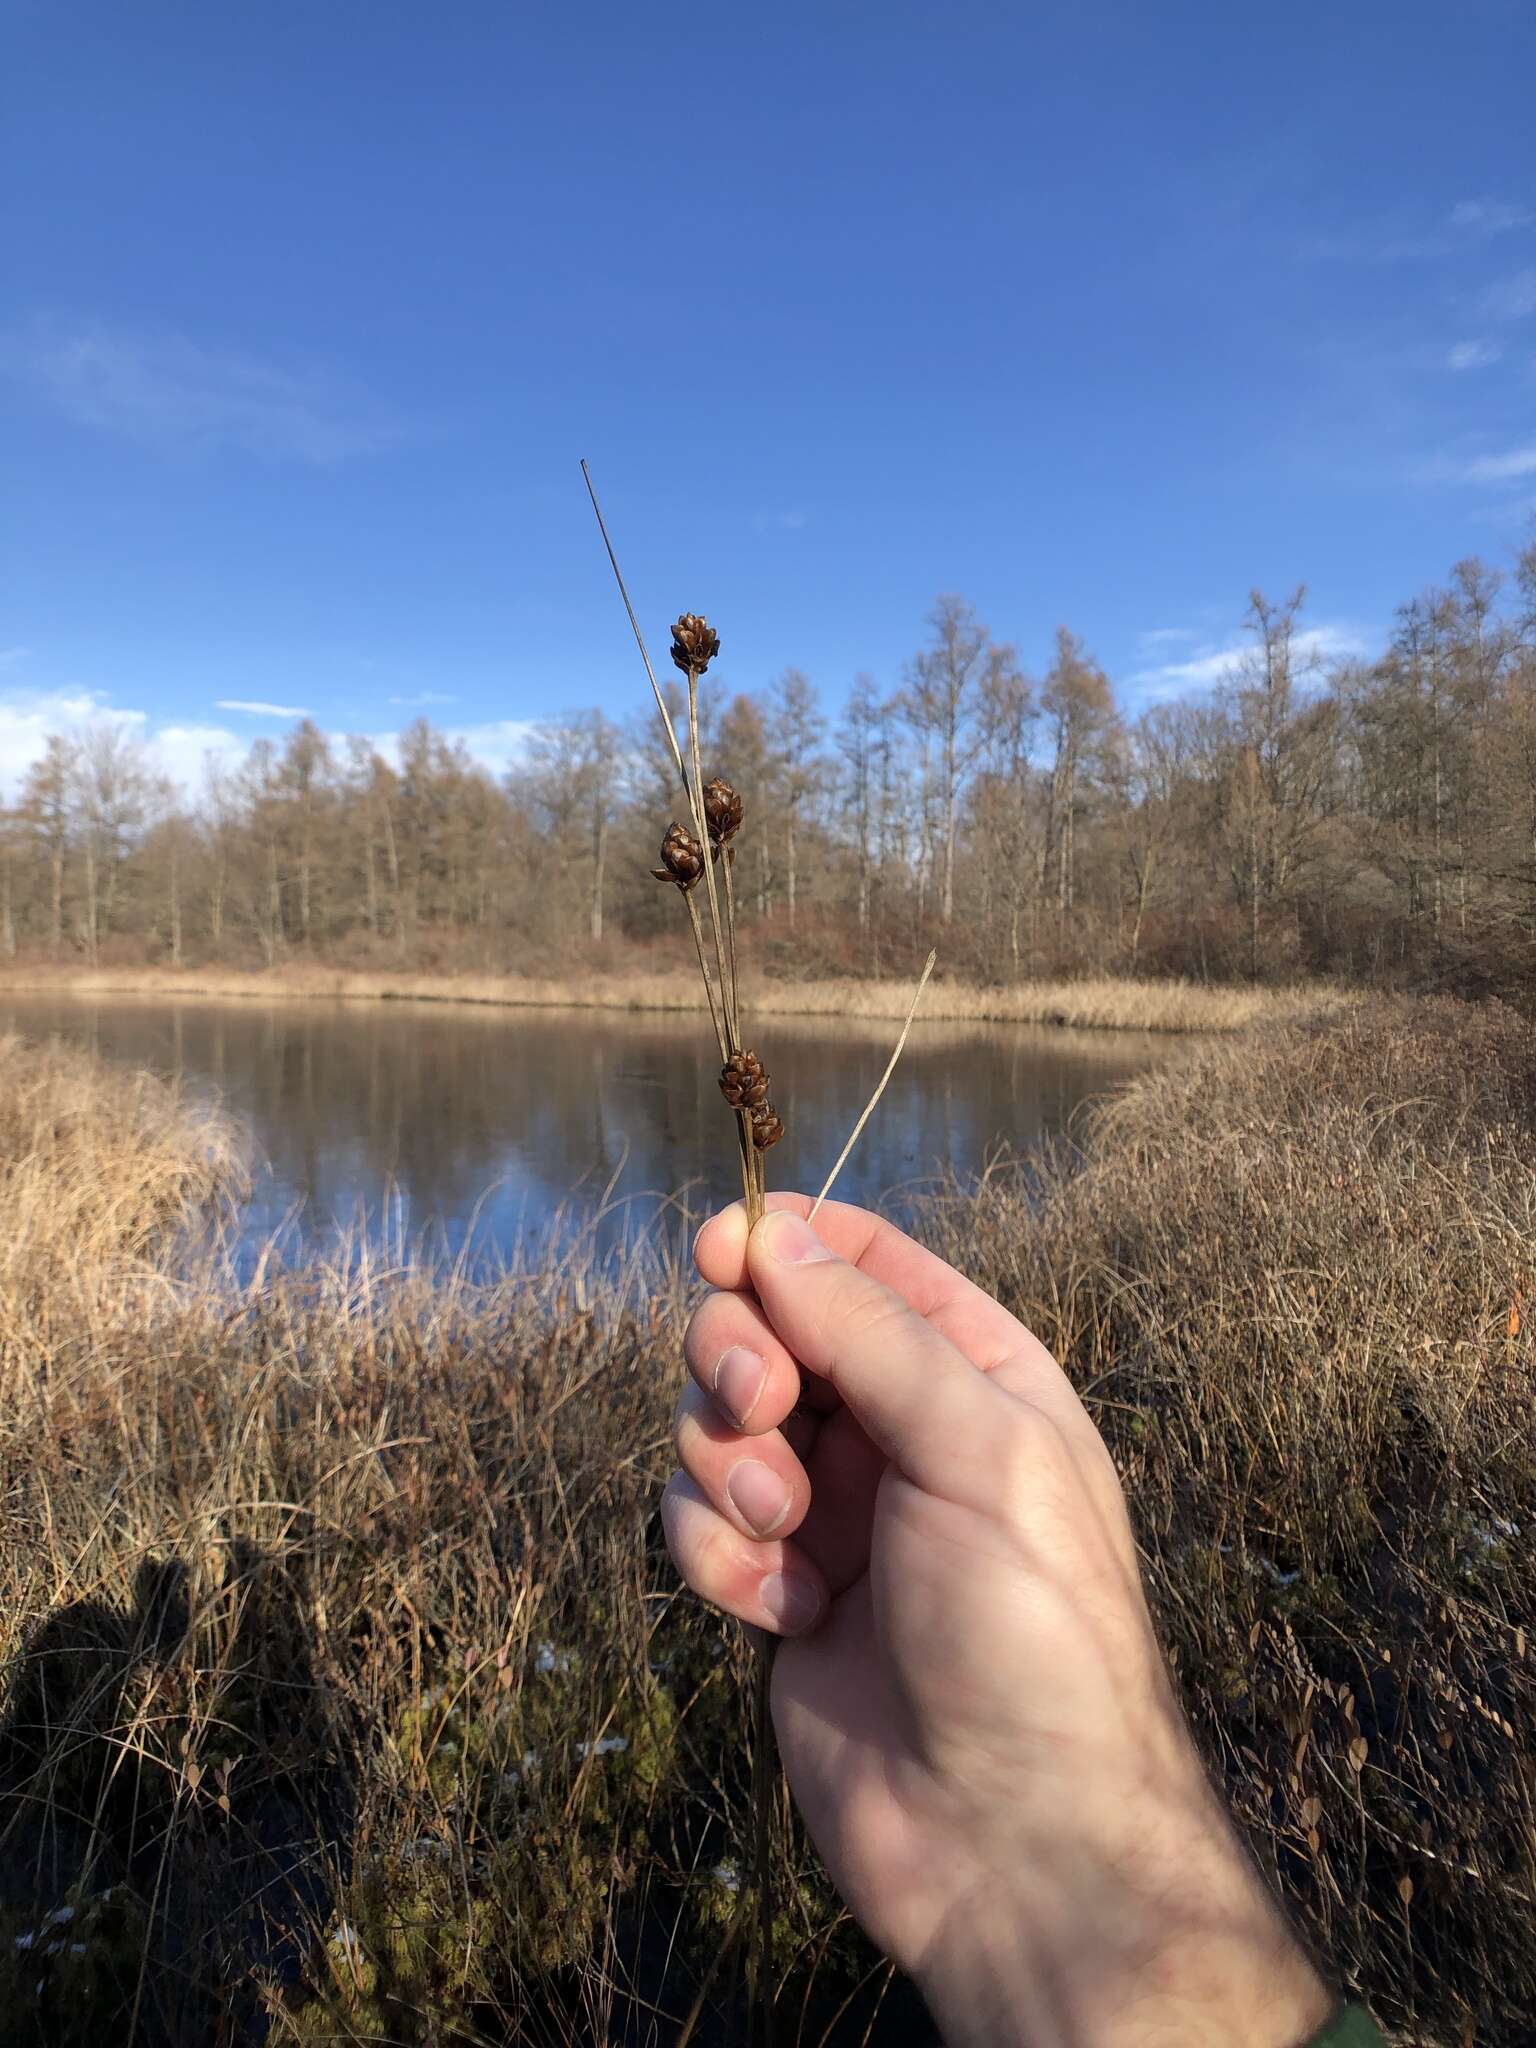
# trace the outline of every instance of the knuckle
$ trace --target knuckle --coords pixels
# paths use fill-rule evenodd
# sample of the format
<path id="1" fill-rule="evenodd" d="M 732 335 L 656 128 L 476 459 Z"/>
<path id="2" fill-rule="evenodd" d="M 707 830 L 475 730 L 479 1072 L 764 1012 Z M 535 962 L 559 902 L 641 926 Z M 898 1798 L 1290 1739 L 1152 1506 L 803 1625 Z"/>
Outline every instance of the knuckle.
<path id="1" fill-rule="evenodd" d="M 854 1346 L 864 1349 L 897 1342 L 910 1337 L 915 1313 L 900 1297 L 855 1273 L 844 1280 L 830 1307 L 828 1318 L 829 1333 L 838 1349 Z"/>
<path id="2" fill-rule="evenodd" d="M 708 1375 L 739 1316 L 740 1295 L 727 1291 L 715 1290 L 706 1295 L 694 1310 L 684 1333 L 683 1354 L 690 1373 L 701 1378 Z"/>
<path id="3" fill-rule="evenodd" d="M 712 1305 L 720 1298 L 711 1292 L 693 1310 L 684 1332 L 683 1345 L 685 1359 L 692 1368 L 708 1342 L 710 1324 L 717 1312 Z"/>
<path id="4" fill-rule="evenodd" d="M 694 1382 L 689 1382 L 679 1396 L 674 1408 L 672 1422 L 672 1438 L 675 1450 L 685 1463 L 688 1445 L 698 1439 L 700 1414 L 705 1398 Z"/>
<path id="5" fill-rule="evenodd" d="M 696 1482 L 683 1470 L 671 1475 L 663 1492 L 661 1503 L 662 1524 L 669 1550 L 680 1570 L 692 1581 L 709 1547 L 708 1525 L 713 1515 Z"/>
<path id="6" fill-rule="evenodd" d="M 1004 1481 L 1011 1492 L 1027 1490 L 1037 1496 L 1046 1487 L 1054 1491 L 1076 1474 L 1063 1431 L 1048 1413 L 1029 1401 L 1017 1401 L 1001 1451 Z"/>

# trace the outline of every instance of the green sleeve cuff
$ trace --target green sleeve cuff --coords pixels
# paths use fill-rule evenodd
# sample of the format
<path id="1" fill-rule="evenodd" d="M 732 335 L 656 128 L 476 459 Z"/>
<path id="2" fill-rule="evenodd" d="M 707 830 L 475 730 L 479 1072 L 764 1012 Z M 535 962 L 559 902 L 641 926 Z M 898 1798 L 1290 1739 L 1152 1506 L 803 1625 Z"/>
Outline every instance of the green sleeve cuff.
<path id="1" fill-rule="evenodd" d="M 1306 2044 L 1306 2048 L 1384 2048 L 1383 2037 L 1364 2008 L 1352 2005 L 1343 2008 Z"/>

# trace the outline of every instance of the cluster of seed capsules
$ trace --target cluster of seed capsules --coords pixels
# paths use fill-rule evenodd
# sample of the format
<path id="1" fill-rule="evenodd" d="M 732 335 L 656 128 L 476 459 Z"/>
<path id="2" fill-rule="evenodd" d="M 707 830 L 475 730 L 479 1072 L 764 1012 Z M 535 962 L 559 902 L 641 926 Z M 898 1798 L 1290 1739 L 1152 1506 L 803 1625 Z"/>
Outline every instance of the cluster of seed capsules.
<path id="1" fill-rule="evenodd" d="M 755 1052 L 743 1050 L 732 1055 L 720 1072 L 720 1086 L 727 1103 L 734 1109 L 748 1113 L 753 1143 L 758 1150 L 766 1150 L 778 1141 L 784 1131 L 784 1124 L 769 1100 L 769 1076 Z"/>
<path id="2" fill-rule="evenodd" d="M 733 1052 L 720 1073 L 720 1087 L 729 1106 L 747 1116 L 754 1148 L 764 1152 L 783 1136 L 785 1126 L 769 1100 L 769 1078 L 757 1055 L 748 1049 Z M 735 856 L 734 842 L 743 820 L 743 802 L 738 790 L 718 776 L 702 787 L 704 822 L 710 843 L 708 860 L 732 866 Z M 706 854 L 697 836 L 675 820 L 666 831 L 660 850 L 660 865 L 651 871 L 657 880 L 672 882 L 686 898 L 705 875 Z M 719 637 L 700 615 L 684 613 L 673 626 L 671 654 L 674 665 L 693 678 L 699 677 L 719 650 Z"/>

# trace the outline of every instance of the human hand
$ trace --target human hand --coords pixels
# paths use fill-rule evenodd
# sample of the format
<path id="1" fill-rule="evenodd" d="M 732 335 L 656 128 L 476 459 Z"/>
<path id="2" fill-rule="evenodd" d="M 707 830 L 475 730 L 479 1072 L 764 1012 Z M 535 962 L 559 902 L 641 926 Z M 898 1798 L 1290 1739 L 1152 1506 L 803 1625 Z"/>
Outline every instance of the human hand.
<path id="1" fill-rule="evenodd" d="M 787 1779 L 835 1883 L 869 1936 L 921 1985 L 948 2041 L 1150 2048 L 1154 2042 L 1296 2048 L 1327 2020 L 1331 2002 L 1235 1838 L 1204 1775 L 1168 1681 L 1140 1586 L 1135 1548 L 1115 1468 L 1082 1405 L 1046 1349 L 997 1303 L 893 1227 L 853 1206 L 826 1204 L 811 1228 L 806 1197 L 777 1195 L 751 1237 L 739 1205 L 704 1225 L 694 1255 L 711 1286 L 684 1340 L 690 1378 L 675 1417 L 680 1466 L 662 1502 L 669 1547 L 686 1582 L 732 1616 L 783 1635 L 773 1674 L 773 1713 Z"/>

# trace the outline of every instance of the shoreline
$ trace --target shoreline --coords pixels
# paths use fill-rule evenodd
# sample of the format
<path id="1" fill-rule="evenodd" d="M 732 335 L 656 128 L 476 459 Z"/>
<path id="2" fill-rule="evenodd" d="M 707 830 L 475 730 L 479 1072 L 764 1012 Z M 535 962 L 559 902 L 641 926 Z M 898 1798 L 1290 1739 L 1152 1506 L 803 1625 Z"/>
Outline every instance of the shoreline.
<path id="1" fill-rule="evenodd" d="M 696 983 L 682 974 L 652 973 L 573 980 L 554 977 L 370 972 L 302 966 L 278 970 L 58 968 L 38 965 L 5 976 L 0 992 L 88 1000 L 136 996 L 172 1000 L 426 1002 L 486 1007 L 688 1013 L 700 1007 Z M 919 1020 L 1023 1024 L 1076 1029 L 1198 1034 L 1238 1032 L 1255 1023 L 1291 1019 L 1347 1004 L 1349 995 L 1321 985 L 1273 989 L 1103 978 L 986 988 L 962 982 L 930 982 L 918 1012 Z M 745 998 L 756 1017 L 814 1017 L 902 1021 L 912 997 L 909 981 L 820 980 L 801 982 L 747 982 Z"/>

